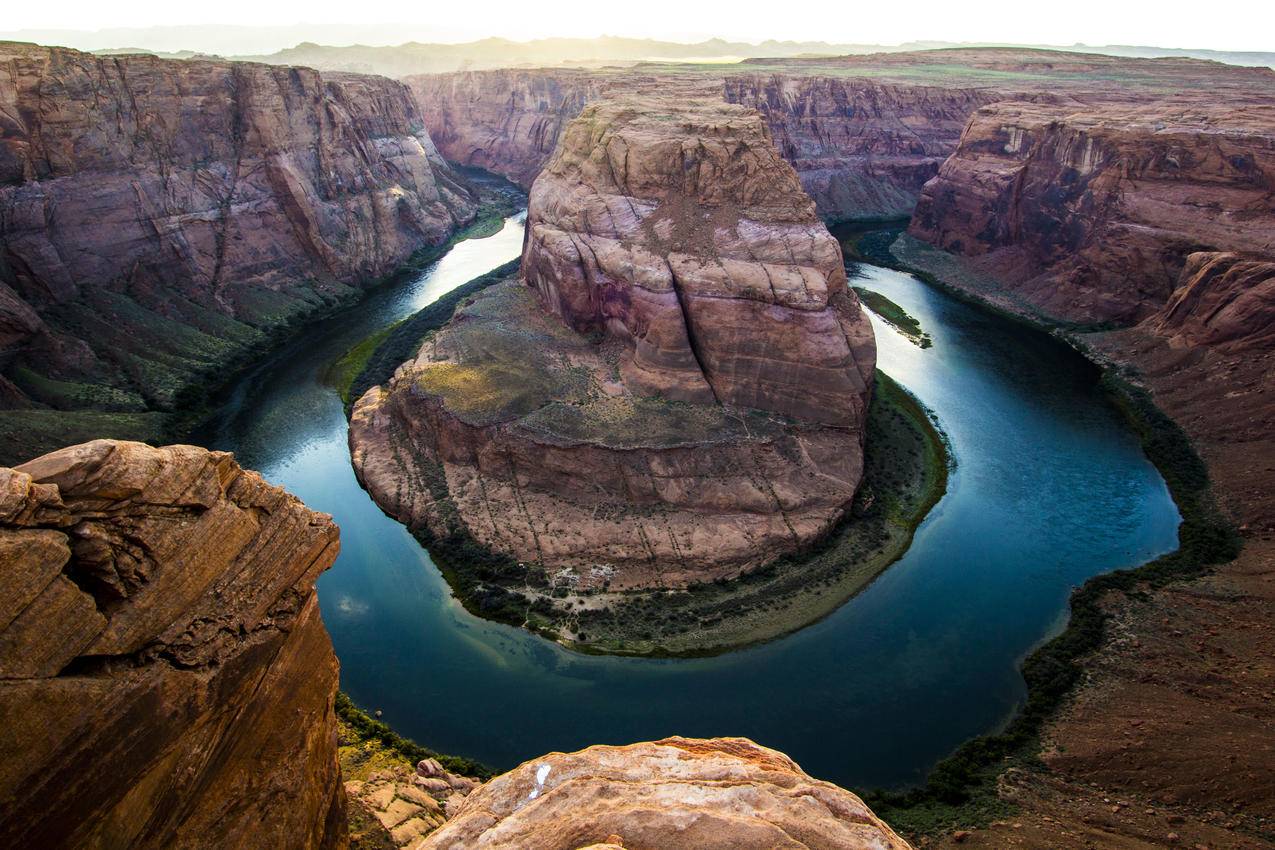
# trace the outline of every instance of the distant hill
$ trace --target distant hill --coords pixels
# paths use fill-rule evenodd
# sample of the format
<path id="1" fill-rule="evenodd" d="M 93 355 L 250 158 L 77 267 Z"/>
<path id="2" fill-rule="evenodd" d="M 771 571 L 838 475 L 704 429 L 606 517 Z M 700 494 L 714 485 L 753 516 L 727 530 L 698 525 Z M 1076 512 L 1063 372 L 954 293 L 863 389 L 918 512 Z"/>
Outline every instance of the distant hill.
<path id="1" fill-rule="evenodd" d="M 685 43 L 603 36 L 595 39 L 557 38 L 520 42 L 496 38 L 458 44 L 409 43 L 396 46 L 333 46 L 305 43 L 272 54 L 234 57 L 275 64 L 304 65 L 323 70 L 382 74 L 396 78 L 416 74 L 526 66 L 535 67 L 566 65 L 592 66 L 653 61 L 702 61 L 731 62 L 753 57 L 786 58 L 898 52 L 959 47 L 1027 46 L 940 42 L 913 42 L 891 46 L 847 43 L 770 41 L 755 44 L 714 39 L 695 43 Z M 1238 65 L 1275 67 L 1275 52 L 1261 53 L 1113 45 L 1095 46 L 1078 44 L 1052 49 L 1130 57 L 1190 57 Z"/>
<path id="2" fill-rule="evenodd" d="M 549 38 L 526 41 L 493 38 L 457 43 L 411 41 L 390 45 L 391 41 L 425 35 L 410 28 L 371 24 L 362 26 L 302 25 L 288 27 L 182 26 L 106 29 L 95 31 L 58 29 L 0 32 L 0 39 L 72 47 L 105 55 L 144 53 L 186 59 L 213 55 L 275 64 L 304 65 L 321 70 L 369 73 L 400 77 L 414 74 L 526 66 L 539 67 L 569 65 L 594 66 L 652 61 L 694 61 L 729 62 L 753 57 L 786 58 L 910 51 L 957 47 L 1050 47 L 1046 45 L 1027 45 L 917 41 L 894 45 L 800 41 L 733 42 L 719 39 L 688 43 L 610 36 L 594 38 Z M 1077 44 L 1054 49 L 1133 57 L 1191 57 L 1238 65 L 1275 67 L 1275 52 L 1251 52 L 1127 45 L 1100 46 Z M 441 34 L 431 30 L 427 37 L 436 38 Z M 282 44 L 295 44 L 285 49 L 275 49 Z"/>

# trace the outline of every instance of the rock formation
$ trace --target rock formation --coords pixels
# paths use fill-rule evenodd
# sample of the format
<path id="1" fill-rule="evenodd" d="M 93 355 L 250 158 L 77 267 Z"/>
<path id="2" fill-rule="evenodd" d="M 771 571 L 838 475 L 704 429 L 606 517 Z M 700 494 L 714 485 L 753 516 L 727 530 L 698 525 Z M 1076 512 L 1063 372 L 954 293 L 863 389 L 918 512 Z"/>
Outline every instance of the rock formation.
<path id="1" fill-rule="evenodd" d="M 329 517 L 309 511 L 299 501 L 237 466 L 230 454 L 186 446 L 156 447 L 102 440 L 53 452 L 14 469 L 0 469 L 0 770 L 0 844 L 7 847 L 148 848 L 333 848 L 345 845 L 345 811 L 336 753 L 335 697 L 338 663 L 319 615 L 313 581 L 336 557 L 339 533 Z"/>
<path id="2" fill-rule="evenodd" d="M 420 104 L 431 137 L 448 160 L 501 174 L 526 189 L 530 187 L 536 176 L 554 152 L 563 128 L 592 100 L 598 98 L 606 86 L 606 77 L 591 72 L 560 69 L 554 71 L 514 70 L 417 75 L 404 79 Z"/>
<path id="3" fill-rule="evenodd" d="M 1275 103 L 1210 105 L 1199 100 L 1101 104 L 1085 107 L 1007 102 L 983 108 L 973 116 L 956 152 L 924 190 L 909 232 L 952 253 L 975 258 L 977 268 L 1004 281 L 1015 293 L 1046 314 L 1078 322 L 1136 322 L 1153 314 L 1168 301 L 1191 255 L 1197 252 L 1242 252 L 1271 258 L 1275 251 Z"/>
<path id="4" fill-rule="evenodd" d="M 871 328 L 846 280 L 839 247 L 819 221 L 791 168 L 779 157 L 757 112 L 718 102 L 622 98 L 593 104 L 565 130 L 558 152 L 532 189 L 523 264 L 524 281 L 499 284 L 462 309 L 386 387 L 370 390 L 356 406 L 350 431 L 354 462 L 363 483 L 386 510 L 434 538 L 469 536 L 488 549 L 557 571 L 577 586 L 667 587 L 734 575 L 807 545 L 828 530 L 848 508 L 862 473 L 862 429 L 876 356 Z"/>
<path id="5" fill-rule="evenodd" d="M 826 219 L 875 218 L 910 215 L 923 185 L 956 148 L 966 121 L 982 106 L 1005 101 L 1065 103 L 1072 112 L 1088 104 L 1192 96 L 1199 102 L 1222 98 L 1232 104 L 1263 101 L 1272 83 L 1272 71 L 1189 59 L 1136 59 L 1024 48 L 973 48 L 802 59 L 751 59 L 725 70 L 720 66 L 658 66 L 588 71 L 575 69 L 501 70 L 412 76 L 405 79 L 418 98 L 429 129 L 446 158 L 496 171 L 527 187 L 549 159 L 563 127 L 591 100 L 635 90 L 691 90 L 757 109 L 765 118 L 775 141 Z"/>
<path id="6" fill-rule="evenodd" d="M 764 115 L 781 154 L 798 172 L 804 189 L 815 199 L 821 216 L 831 220 L 906 217 L 912 213 L 924 184 L 936 174 L 941 163 L 953 152 L 969 114 L 998 97 L 996 93 L 974 88 L 884 84 L 872 80 L 825 76 L 737 75 L 724 79 L 724 99 L 754 108 Z"/>
<path id="7" fill-rule="evenodd" d="M 704 850 L 774 850 L 781 848 L 826 850 L 907 850 L 908 845 L 870 811 L 858 797 L 832 784 L 812 779 L 785 755 L 741 738 L 694 739 L 676 738 L 621 747 L 596 746 L 573 754 L 555 753 L 530 761 L 484 785 L 469 796 L 451 821 L 422 842 L 421 850 L 457 850 L 480 847 L 498 850 L 578 850 L 599 848 L 637 850 L 680 847 Z"/>
<path id="8" fill-rule="evenodd" d="M 873 81 L 821 76 L 734 74 L 721 79 L 699 74 L 668 76 L 639 71 L 625 73 L 554 70 L 508 70 L 413 76 L 405 79 L 418 98 L 431 135 L 447 159 L 495 171 L 527 188 L 549 160 L 565 126 L 592 100 L 641 90 L 683 88 L 761 111 L 783 156 L 796 168 L 804 188 L 814 199 L 822 216 L 831 219 L 907 216 L 915 204 L 921 188 L 955 147 L 968 114 L 995 96 L 975 89 L 879 84 Z"/>
<path id="9" fill-rule="evenodd" d="M 400 83 L 374 77 L 322 76 L 311 70 L 240 63 L 164 60 L 149 56 L 99 57 L 64 49 L 0 42 L 0 401 L 4 406 L 135 413 L 170 408 L 185 387 L 267 339 L 272 331 L 343 299 L 392 272 L 416 251 L 442 242 L 475 212 L 475 201 L 434 149 L 411 93 Z"/>
<path id="10" fill-rule="evenodd" d="M 410 762 L 375 771 L 364 779 L 349 780 L 343 783 L 351 813 L 351 846 L 358 848 L 372 846 L 417 847 L 421 838 L 439 827 L 458 810 L 465 798 L 478 784 L 474 779 L 449 773 L 433 757 L 419 760 L 413 771 Z"/>
<path id="11" fill-rule="evenodd" d="M 1146 322 L 1154 332 L 1186 347 L 1214 346 L 1227 351 L 1240 351 L 1246 349 L 1275 350 L 1275 260 L 1251 258 L 1232 253 L 1200 252 L 1187 257 L 1177 288 L 1161 311 Z"/>

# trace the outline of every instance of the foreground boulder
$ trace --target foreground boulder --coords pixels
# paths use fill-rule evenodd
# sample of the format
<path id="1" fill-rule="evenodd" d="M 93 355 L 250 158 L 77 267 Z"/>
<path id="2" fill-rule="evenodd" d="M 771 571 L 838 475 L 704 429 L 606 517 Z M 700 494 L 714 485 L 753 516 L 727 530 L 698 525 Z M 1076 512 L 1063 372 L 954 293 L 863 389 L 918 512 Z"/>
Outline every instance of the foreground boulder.
<path id="1" fill-rule="evenodd" d="M 337 556 L 338 532 L 330 517 L 310 511 L 296 499 L 237 466 L 230 454 L 186 446 L 161 448 L 102 440 L 58 451 L 0 473 L 0 846 L 55 848 L 326 848 L 346 845 L 345 808 L 338 767 L 334 703 L 338 666 L 314 594 L 314 580 Z"/>
<path id="2" fill-rule="evenodd" d="M 350 436 L 355 468 L 383 508 L 433 538 L 472 538 L 485 548 L 548 570 L 575 587 L 674 587 L 738 574 L 812 543 L 844 515 L 862 475 L 863 426 L 876 359 L 871 326 L 847 283 L 841 253 L 755 111 L 718 102 L 625 98 L 590 105 L 566 130 L 556 156 L 531 190 L 523 265 L 524 283 L 507 280 L 466 304 L 384 388 L 373 388 L 355 406 Z"/>
<path id="3" fill-rule="evenodd" d="M 856 796 L 832 784 L 812 779 L 785 755 L 741 738 L 693 739 L 675 737 L 656 742 L 620 746 L 596 746 L 571 754 L 555 753 L 528 762 L 480 787 L 467 797 L 454 818 L 420 844 L 421 850 L 457 850 L 482 847 L 491 850 L 568 850 L 597 847 L 643 850 L 680 847 L 701 850 L 904 850 L 909 847 Z"/>

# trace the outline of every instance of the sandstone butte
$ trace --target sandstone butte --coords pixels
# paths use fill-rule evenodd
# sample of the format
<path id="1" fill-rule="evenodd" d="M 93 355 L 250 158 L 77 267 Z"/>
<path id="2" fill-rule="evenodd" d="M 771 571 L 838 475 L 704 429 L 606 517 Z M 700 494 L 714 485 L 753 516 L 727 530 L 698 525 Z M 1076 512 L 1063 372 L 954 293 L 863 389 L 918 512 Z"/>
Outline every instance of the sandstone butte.
<path id="1" fill-rule="evenodd" d="M 0 351 L 0 409 L 31 412 L 13 432 L 18 446 L 5 446 L 10 463 L 62 444 L 55 433 L 42 443 L 30 430 L 44 411 L 57 411 L 64 425 L 78 412 L 106 413 L 89 432 L 119 431 L 153 411 L 181 408 L 183 391 L 270 338 L 274 331 L 342 301 L 399 269 L 417 251 L 443 242 L 475 213 L 476 199 L 434 149 L 414 99 L 404 85 L 387 79 L 254 64 L 132 56 L 100 57 L 67 49 L 0 42 Z"/>
<path id="2" fill-rule="evenodd" d="M 624 97 L 592 104 L 565 129 L 555 156 L 531 189 L 521 280 L 499 283 L 459 309 L 450 324 L 428 340 L 387 386 L 372 388 L 354 407 L 350 438 L 355 468 L 370 493 L 387 511 L 434 538 L 462 535 L 522 563 L 538 563 L 582 587 L 670 587 L 736 574 L 807 545 L 828 530 L 847 510 L 862 474 L 863 425 L 876 360 L 871 326 L 847 283 L 841 253 L 755 111 L 714 101 Z"/>
<path id="3" fill-rule="evenodd" d="M 313 581 L 333 562 L 339 545 L 336 525 L 222 454 L 186 445 L 155 448 L 136 443 L 101 440 L 60 450 L 15 468 L 0 468 L 0 803 L 0 845 L 17 848 L 206 848 L 213 850 L 349 847 L 333 709 L 338 666 L 318 609 Z M 851 793 L 811 778 L 785 756 L 742 739 L 672 740 L 547 755 L 481 786 L 454 810 L 455 821 L 417 847 L 575 848 L 601 843 L 630 848 L 700 847 L 901 850 L 908 846 Z M 443 817 L 443 809 L 419 789 L 439 780 L 424 778 L 401 792 Z M 426 759 L 416 773 L 448 776 Z M 473 785 L 449 776 L 452 787 Z"/>

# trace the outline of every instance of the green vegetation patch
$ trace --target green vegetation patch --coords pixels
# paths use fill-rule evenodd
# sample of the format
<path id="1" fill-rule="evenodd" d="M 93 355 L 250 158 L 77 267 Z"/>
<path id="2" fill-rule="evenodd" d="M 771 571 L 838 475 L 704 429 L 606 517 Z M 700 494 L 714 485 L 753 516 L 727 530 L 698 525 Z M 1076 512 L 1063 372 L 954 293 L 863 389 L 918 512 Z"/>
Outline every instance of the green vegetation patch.
<path id="1" fill-rule="evenodd" d="M 367 765 L 389 766 L 396 762 L 405 762 L 414 768 L 418 761 L 429 758 L 435 759 L 446 770 L 454 774 L 476 778 L 484 781 L 496 774 L 492 769 L 472 759 L 438 753 L 398 734 L 387 724 L 374 718 L 358 708 L 346 694 L 338 691 L 335 702 L 335 710 L 341 729 L 341 754 L 343 769 L 349 761 L 351 771 L 345 774 L 345 779 L 366 778 L 358 772 Z"/>
<path id="2" fill-rule="evenodd" d="M 362 362 L 356 377 L 345 387 L 337 382 L 348 407 L 372 387 L 387 382 L 399 365 L 415 356 L 426 336 L 446 324 L 452 317 L 459 304 L 497 282 L 517 273 L 521 260 L 515 259 L 449 292 L 411 316 L 372 337 L 384 337 L 373 345 L 366 339 L 339 361 L 338 369 L 349 373 Z M 366 352 L 358 351 L 366 345 Z"/>
<path id="3" fill-rule="evenodd" d="M 125 412 L 65 411 L 46 409 L 0 411 L 0 465 L 13 466 L 68 445 L 104 438 L 158 443 L 167 437 L 168 416 L 160 412 Z"/>
<path id="4" fill-rule="evenodd" d="M 920 322 L 909 314 L 900 306 L 880 293 L 863 287 L 853 287 L 863 304 L 906 337 L 923 349 L 932 347 L 932 341 L 928 334 L 923 332 Z"/>

